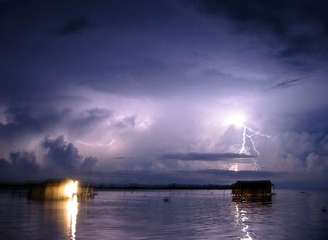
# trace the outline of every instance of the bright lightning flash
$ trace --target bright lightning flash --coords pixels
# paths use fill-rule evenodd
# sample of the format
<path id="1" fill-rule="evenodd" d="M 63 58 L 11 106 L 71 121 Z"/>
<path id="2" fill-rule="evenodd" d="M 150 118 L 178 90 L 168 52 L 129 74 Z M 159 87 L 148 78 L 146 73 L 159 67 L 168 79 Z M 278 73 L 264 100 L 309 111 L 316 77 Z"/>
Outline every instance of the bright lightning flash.
<path id="1" fill-rule="evenodd" d="M 255 136 L 259 136 L 269 138 L 271 137 L 262 133 L 251 128 L 246 125 L 247 118 L 245 114 L 241 112 L 236 112 L 226 117 L 225 121 L 225 125 L 232 126 L 239 129 L 242 128 L 242 142 L 241 147 L 239 151 L 240 154 L 250 154 L 250 150 L 247 146 L 246 141 L 248 139 L 253 149 L 253 150 L 256 154 L 256 156 L 259 156 L 260 154 L 255 145 L 253 138 Z M 238 165 L 236 165 L 234 171 L 238 171 Z M 257 164 L 255 161 L 256 168 L 258 168 Z"/>
<path id="2" fill-rule="evenodd" d="M 246 115 L 240 112 L 239 112 L 229 115 L 225 120 L 225 124 L 228 125 L 232 125 L 237 128 L 239 128 L 244 127 L 247 119 L 246 120 Z"/>

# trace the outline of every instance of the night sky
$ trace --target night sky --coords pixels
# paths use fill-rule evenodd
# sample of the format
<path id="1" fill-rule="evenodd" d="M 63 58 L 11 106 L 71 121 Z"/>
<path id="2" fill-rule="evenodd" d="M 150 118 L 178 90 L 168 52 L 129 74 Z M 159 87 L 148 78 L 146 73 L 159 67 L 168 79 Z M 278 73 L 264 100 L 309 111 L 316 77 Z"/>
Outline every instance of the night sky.
<path id="1" fill-rule="evenodd" d="M 291 0 L 205 1 L 28 1 L 0 0 L 0 181 L 21 181 L 70 176 L 77 176 L 88 181 L 111 183 L 217 183 L 230 183 L 238 179 L 272 179 L 278 186 L 323 188 L 328 180 L 328 51 L 328 2 L 323 0 Z M 243 128 L 229 124 L 225 121 L 234 115 L 242 115 L 248 128 L 254 130 L 252 138 L 246 138 L 245 151 L 241 151 Z"/>

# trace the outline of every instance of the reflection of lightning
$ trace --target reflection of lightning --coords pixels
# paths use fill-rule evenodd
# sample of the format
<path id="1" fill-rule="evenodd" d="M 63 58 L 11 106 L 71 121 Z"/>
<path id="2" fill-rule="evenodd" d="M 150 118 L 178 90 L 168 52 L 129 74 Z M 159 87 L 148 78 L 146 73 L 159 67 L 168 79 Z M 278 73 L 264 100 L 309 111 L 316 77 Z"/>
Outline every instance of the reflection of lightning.
<path id="1" fill-rule="evenodd" d="M 241 204 L 240 208 L 238 204 L 236 204 L 235 206 L 236 214 L 235 212 L 236 223 L 242 227 L 241 231 L 243 236 L 240 237 L 241 240 L 253 240 L 252 236 L 253 234 L 249 229 L 249 224 L 248 226 L 249 218 L 247 217 L 247 213 L 248 214 L 246 210 L 241 208 L 242 206 Z"/>

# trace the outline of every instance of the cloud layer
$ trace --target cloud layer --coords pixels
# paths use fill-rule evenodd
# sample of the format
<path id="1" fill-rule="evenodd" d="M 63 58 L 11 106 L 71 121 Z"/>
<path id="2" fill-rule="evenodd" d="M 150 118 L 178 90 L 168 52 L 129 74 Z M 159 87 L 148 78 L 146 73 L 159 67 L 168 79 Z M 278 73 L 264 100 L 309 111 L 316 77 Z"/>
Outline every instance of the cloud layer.
<path id="1" fill-rule="evenodd" d="M 189 153 L 169 153 L 162 156 L 162 159 L 173 160 L 197 161 L 225 161 L 231 159 L 249 159 L 257 157 L 255 156 L 246 154 L 232 153 L 202 153 L 193 152 Z"/>

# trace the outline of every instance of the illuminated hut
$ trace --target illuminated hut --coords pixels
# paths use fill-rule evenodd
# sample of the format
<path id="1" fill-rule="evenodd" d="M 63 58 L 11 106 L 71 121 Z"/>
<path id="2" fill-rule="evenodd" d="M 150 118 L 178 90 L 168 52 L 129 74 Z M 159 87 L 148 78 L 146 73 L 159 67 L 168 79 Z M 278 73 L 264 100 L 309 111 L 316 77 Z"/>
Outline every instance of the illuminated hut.
<path id="1" fill-rule="evenodd" d="M 76 181 L 68 179 L 69 180 L 53 181 L 48 181 L 38 185 L 32 187 L 29 191 L 28 197 L 31 199 L 38 200 L 61 200 L 70 199 L 79 194 L 79 185 L 78 181 Z"/>
<path id="2" fill-rule="evenodd" d="M 271 200 L 272 192 L 272 184 L 270 180 L 265 180 L 261 181 L 238 181 L 234 184 L 232 184 L 232 192 L 233 200 L 257 200 L 262 201 Z"/>

